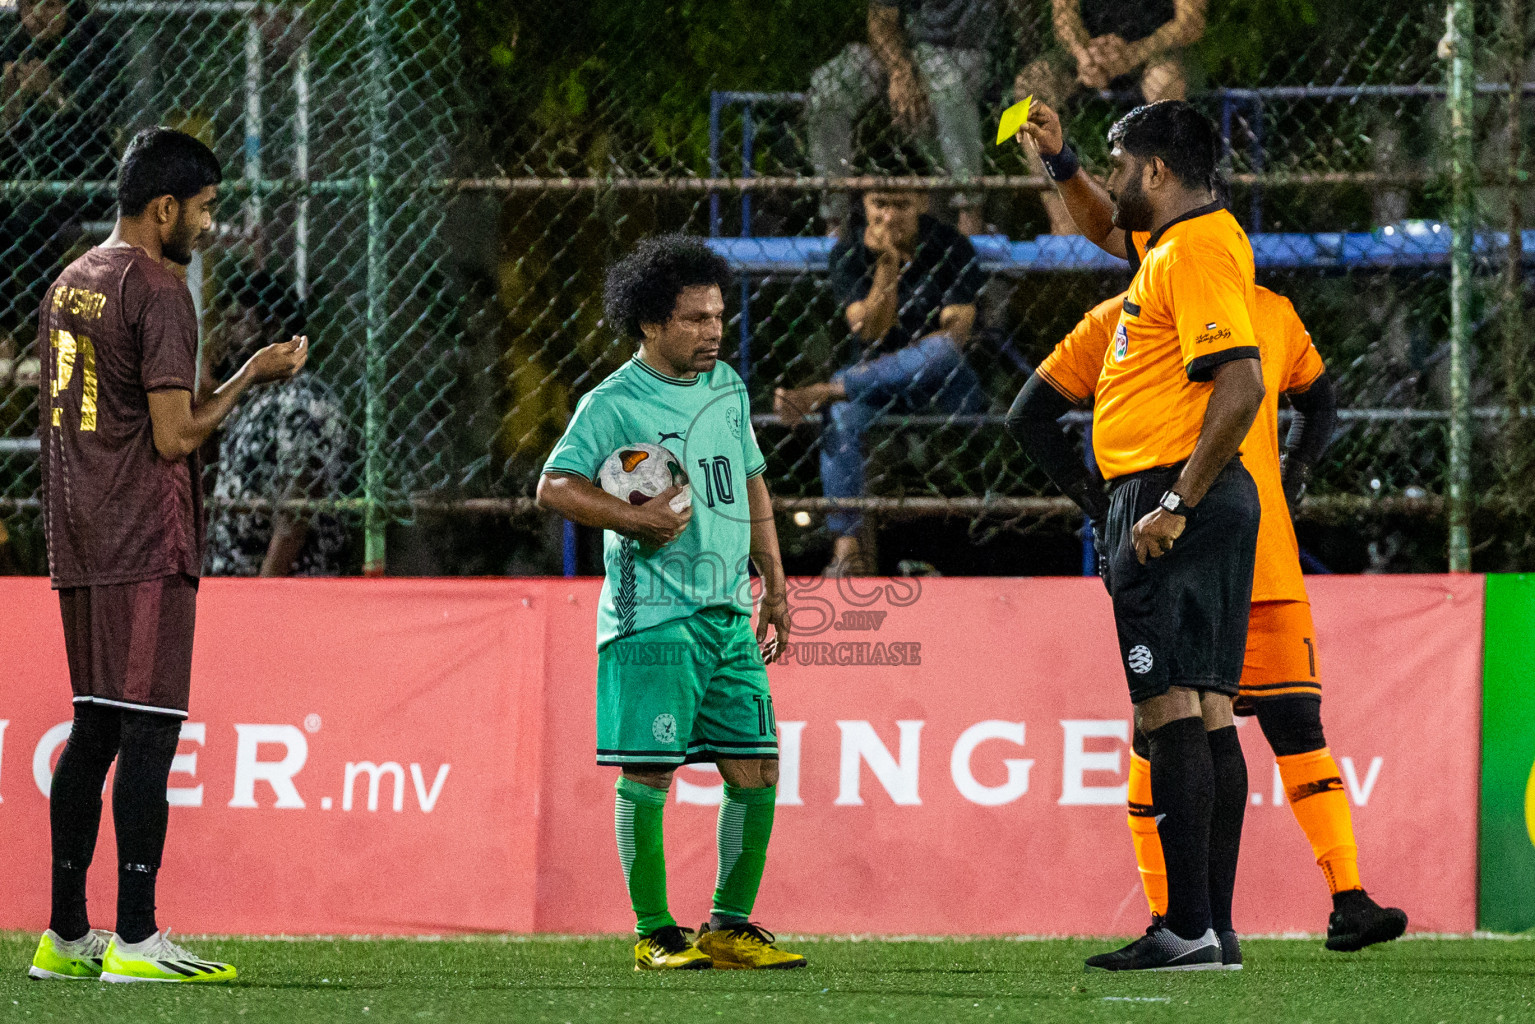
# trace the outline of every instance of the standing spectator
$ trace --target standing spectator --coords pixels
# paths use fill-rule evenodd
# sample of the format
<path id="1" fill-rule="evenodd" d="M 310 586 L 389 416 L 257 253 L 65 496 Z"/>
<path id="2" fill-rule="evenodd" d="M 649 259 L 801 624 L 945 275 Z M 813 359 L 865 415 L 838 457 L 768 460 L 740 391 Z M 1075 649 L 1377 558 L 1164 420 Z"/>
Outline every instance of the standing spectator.
<path id="1" fill-rule="evenodd" d="M 931 143 L 934 135 L 948 174 L 962 181 L 980 176 L 983 144 L 979 108 L 986 75 L 986 50 L 998 25 L 998 0 L 870 0 L 867 19 L 869 43 L 853 43 L 813 73 L 809 97 L 809 148 L 818 176 L 851 175 L 854 120 L 862 108 L 882 93 L 886 95 L 898 130 Z M 954 197 L 961 233 L 969 235 L 984 231 L 980 193 L 965 191 Z M 848 218 L 849 202 L 846 193 L 833 192 L 823 198 L 821 211 L 830 235 L 840 235 Z"/>
<path id="2" fill-rule="evenodd" d="M 846 308 L 847 324 L 864 349 L 861 358 L 823 383 L 775 391 L 775 411 L 785 424 L 796 425 L 817 411 L 823 411 L 824 434 L 820 458 L 823 493 L 828 497 L 860 497 L 864 492 L 863 434 L 881 412 L 976 414 L 985 412 L 987 399 L 963 351 L 975 324 L 977 295 L 983 282 L 974 249 L 967 237 L 925 213 L 928 197 L 920 192 L 871 192 L 862 199 L 868 222 L 859 234 L 842 237 L 830 255 L 833 285 Z M 863 574 L 872 570 L 863 556 L 858 536 L 863 518 L 855 512 L 838 511 L 827 518 L 836 543 L 827 575 Z"/>
<path id="3" fill-rule="evenodd" d="M 1079 90 L 1139 90 L 1145 103 L 1188 98 L 1188 80 L 1181 52 L 1204 35 L 1207 0 L 1052 0 L 1052 20 L 1057 42 L 1065 50 L 1055 49 L 1032 61 L 1018 73 L 1015 83 L 1015 97 L 1031 96 L 1060 112 Z M 1049 190 L 1041 195 L 1054 235 L 1079 234 L 1059 197 Z M 1045 174 L 1037 156 L 1029 152 L 1035 175 Z"/>
<path id="4" fill-rule="evenodd" d="M 328 386 L 307 372 L 255 394 L 228 419 L 219 448 L 219 469 L 209 526 L 205 570 L 208 575 L 246 576 L 339 575 L 347 537 L 344 526 L 334 515 L 233 507 L 231 503 L 268 502 L 337 496 L 343 487 L 352 444 L 339 402 Z M 199 389 L 216 379 L 215 368 L 225 363 L 237 366 L 272 339 L 304 333 L 304 313 L 295 295 L 266 272 L 256 272 L 232 282 L 230 303 L 203 354 Z"/>

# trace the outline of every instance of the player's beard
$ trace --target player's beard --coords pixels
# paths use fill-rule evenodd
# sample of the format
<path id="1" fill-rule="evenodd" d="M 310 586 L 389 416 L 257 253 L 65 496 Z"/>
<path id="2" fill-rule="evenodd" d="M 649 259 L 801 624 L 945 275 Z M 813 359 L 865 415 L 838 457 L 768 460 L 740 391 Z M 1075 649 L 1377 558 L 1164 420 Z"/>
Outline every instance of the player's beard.
<path id="1" fill-rule="evenodd" d="M 190 263 L 202 233 L 185 215 L 184 205 L 171 235 L 162 247 L 162 255 L 176 264 L 185 266 Z"/>
<path id="2" fill-rule="evenodd" d="M 1154 226 L 1154 211 L 1137 175 L 1132 178 L 1122 191 L 1112 197 L 1113 201 L 1112 222 L 1114 226 L 1129 232 L 1140 232 L 1151 231 Z"/>

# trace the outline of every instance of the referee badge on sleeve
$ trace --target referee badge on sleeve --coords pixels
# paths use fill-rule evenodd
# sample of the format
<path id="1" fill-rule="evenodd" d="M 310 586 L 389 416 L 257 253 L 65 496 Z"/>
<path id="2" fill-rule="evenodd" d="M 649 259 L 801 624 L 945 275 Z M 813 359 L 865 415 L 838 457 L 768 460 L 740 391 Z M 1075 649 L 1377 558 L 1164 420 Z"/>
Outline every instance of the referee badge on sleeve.
<path id="1" fill-rule="evenodd" d="M 1114 338 L 1115 343 L 1113 353 L 1116 361 L 1121 360 L 1127 355 L 1128 349 L 1128 334 L 1125 326 L 1122 322 L 1117 326 Z"/>

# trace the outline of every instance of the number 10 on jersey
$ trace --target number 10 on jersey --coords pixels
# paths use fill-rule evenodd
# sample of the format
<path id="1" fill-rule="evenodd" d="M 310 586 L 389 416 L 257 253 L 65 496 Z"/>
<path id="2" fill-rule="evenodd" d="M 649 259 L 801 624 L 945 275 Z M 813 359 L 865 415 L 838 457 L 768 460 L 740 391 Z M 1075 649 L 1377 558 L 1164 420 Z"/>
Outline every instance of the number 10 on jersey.
<path id="1" fill-rule="evenodd" d="M 704 486 L 707 505 L 712 508 L 719 504 L 734 504 L 734 499 L 730 459 L 726 456 L 715 456 L 711 459 L 702 458 L 698 460 Z"/>

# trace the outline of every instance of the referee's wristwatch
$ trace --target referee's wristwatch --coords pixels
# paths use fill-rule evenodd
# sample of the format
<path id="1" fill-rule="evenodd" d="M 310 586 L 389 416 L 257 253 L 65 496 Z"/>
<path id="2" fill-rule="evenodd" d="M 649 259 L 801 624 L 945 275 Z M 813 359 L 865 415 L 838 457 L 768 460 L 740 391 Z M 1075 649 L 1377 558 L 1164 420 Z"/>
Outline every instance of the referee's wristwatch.
<path id="1" fill-rule="evenodd" d="M 1183 517 L 1187 516 L 1189 507 L 1182 497 L 1170 488 L 1162 496 L 1158 503 L 1160 508 L 1171 514 Z"/>

